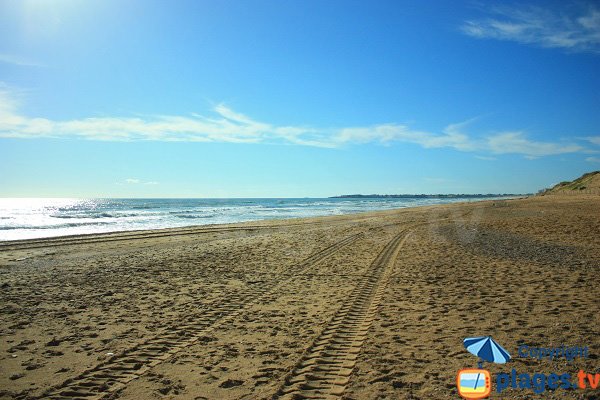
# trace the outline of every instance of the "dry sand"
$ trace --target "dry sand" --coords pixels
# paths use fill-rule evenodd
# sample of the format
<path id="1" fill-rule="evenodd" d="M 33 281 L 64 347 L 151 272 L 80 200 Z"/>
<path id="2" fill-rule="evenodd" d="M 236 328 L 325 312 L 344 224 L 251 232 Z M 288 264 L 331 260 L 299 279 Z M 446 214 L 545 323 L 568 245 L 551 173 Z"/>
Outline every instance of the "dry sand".
<path id="1" fill-rule="evenodd" d="M 239 399 L 302 398 L 391 399 L 431 399 L 458 398 L 455 381 L 458 369 L 475 367 L 478 361 L 461 346 L 464 337 L 490 334 L 514 356 L 507 365 L 485 365 L 493 374 L 514 368 L 520 372 L 600 372 L 599 268 L 600 262 L 600 196 L 547 197 L 428 207 L 346 216 L 29 241 L 0 244 L 0 398 Z M 522 359 L 515 353 L 520 342 L 545 348 L 562 344 L 588 346 L 590 357 L 572 362 Z M 599 399 L 600 390 L 545 392 L 541 398 Z M 539 396 L 525 390 L 508 390 L 491 398 L 530 398 Z"/>

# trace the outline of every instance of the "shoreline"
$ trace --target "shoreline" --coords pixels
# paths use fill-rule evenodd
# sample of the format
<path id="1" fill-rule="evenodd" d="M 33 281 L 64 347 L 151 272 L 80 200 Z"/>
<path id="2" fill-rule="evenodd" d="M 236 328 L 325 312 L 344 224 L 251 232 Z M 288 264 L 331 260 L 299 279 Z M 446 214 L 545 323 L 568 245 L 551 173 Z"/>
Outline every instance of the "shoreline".
<path id="1" fill-rule="evenodd" d="M 292 217 L 268 218 L 237 222 L 225 223 L 188 225 L 177 227 L 171 227 L 148 229 L 119 230 L 102 232 L 38 237 L 36 238 L 0 240 L 0 252 L 3 247 L 8 247 L 36 242 L 47 242 L 65 240 L 90 239 L 113 236 L 133 234 L 184 234 L 189 230 L 193 230 L 225 228 L 235 228 L 242 226 L 253 224 L 262 224 L 257 227 L 263 227 L 262 223 L 271 223 L 275 224 L 279 221 L 288 222 L 300 221 L 314 219 L 340 218 L 341 217 L 367 215 L 374 213 L 378 213 L 393 212 L 401 210 L 428 207 L 436 207 L 457 204 L 456 205 L 492 201 L 504 201 L 522 199 L 533 197 L 529 195 L 524 195 L 521 197 L 515 197 L 483 198 L 477 200 L 461 201 L 447 203 L 418 205 L 396 208 L 353 212 L 336 215 Z"/>
<path id="2" fill-rule="evenodd" d="M 96 399 L 106 395 L 124 400 L 146 398 L 270 399 L 296 395 L 309 396 L 342 394 L 347 399 L 394 398 L 456 398 L 456 371 L 475 366 L 477 360 L 462 347 L 464 337 L 490 334 L 515 357 L 507 366 L 485 364 L 492 375 L 512 369 L 533 373 L 550 369 L 564 372 L 595 371 L 600 350 L 596 310 L 600 290 L 592 275 L 600 263 L 600 196 L 566 197 L 546 196 L 518 199 L 442 204 L 344 215 L 184 229 L 98 235 L 24 243 L 0 250 L 0 398 L 81 397 Z M 548 348 L 552 343 L 574 343 L 588 346 L 591 357 L 548 364 L 516 357 L 519 342 Z M 332 364 L 343 359 L 346 367 L 323 374 L 316 366 Z M 503 393 L 502 398 L 522 398 L 526 391 L 514 390 Z M 575 399 L 586 391 L 563 391 L 560 398 Z M 321 394 L 310 387 L 331 387 Z M 328 357 L 322 355 L 322 346 L 332 349 Z"/>

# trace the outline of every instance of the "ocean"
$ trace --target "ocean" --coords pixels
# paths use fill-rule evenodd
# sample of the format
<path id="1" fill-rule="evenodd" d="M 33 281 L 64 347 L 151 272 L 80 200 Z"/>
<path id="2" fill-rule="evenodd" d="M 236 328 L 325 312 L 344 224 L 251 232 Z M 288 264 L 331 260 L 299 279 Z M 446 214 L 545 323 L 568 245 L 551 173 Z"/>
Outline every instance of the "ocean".
<path id="1" fill-rule="evenodd" d="M 477 198 L 414 198 L 304 198 L 300 199 L 284 198 L 260 199 L 63 199 L 34 198 L 18 199 L 0 198 L 0 241 L 110 232 L 181 227 L 196 225 L 219 224 L 259 220 L 338 215 L 370 211 L 467 201 L 481 200 Z"/>

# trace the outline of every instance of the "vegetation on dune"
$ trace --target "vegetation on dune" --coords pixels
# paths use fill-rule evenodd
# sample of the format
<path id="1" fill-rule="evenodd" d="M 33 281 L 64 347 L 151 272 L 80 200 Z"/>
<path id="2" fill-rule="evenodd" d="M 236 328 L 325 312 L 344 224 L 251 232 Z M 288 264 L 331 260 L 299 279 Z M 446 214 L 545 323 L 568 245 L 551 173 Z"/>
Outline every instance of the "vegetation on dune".
<path id="1" fill-rule="evenodd" d="M 584 174 L 580 177 L 571 181 L 563 181 L 555 185 L 551 188 L 540 191 L 540 194 L 548 194 L 570 192 L 580 192 L 585 190 L 596 193 L 596 192 L 600 192 L 600 171 L 593 171 Z"/>

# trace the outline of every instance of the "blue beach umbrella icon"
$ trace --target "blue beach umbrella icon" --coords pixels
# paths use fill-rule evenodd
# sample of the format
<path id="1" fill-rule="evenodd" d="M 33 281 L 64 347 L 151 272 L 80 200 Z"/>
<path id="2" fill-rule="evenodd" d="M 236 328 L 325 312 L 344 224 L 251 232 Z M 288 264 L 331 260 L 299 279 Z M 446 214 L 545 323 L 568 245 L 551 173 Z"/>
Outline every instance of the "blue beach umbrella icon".
<path id="1" fill-rule="evenodd" d="M 483 360 L 488 362 L 499 363 L 505 363 L 511 358 L 508 352 L 490 336 L 484 336 L 480 337 L 466 338 L 463 342 L 464 346 L 469 352 Z M 482 360 L 478 363 L 481 367 Z"/>

